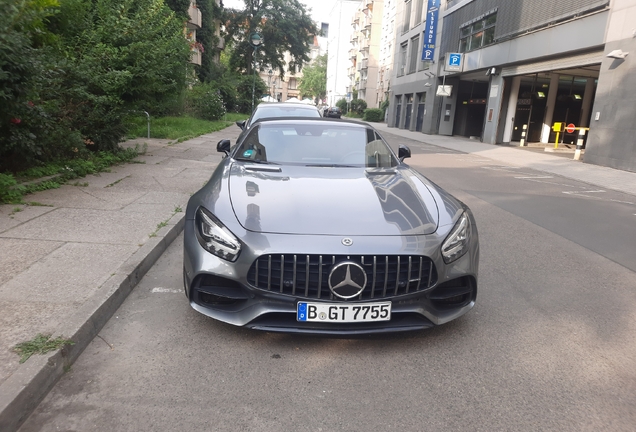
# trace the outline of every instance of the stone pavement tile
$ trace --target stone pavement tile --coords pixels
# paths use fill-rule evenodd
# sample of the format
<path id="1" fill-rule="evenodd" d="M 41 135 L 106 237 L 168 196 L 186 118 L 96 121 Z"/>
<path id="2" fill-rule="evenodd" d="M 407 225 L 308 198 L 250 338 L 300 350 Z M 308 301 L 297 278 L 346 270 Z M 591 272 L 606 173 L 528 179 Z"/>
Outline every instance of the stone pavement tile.
<path id="1" fill-rule="evenodd" d="M 138 212 L 154 214 L 173 214 L 177 208 L 185 209 L 188 200 L 190 196 L 190 193 L 174 192 L 151 191 L 132 203 L 123 208 L 122 211 L 129 212 Z"/>
<path id="2" fill-rule="evenodd" d="M 0 385 L 18 368 L 20 357 L 13 351 L 13 347 L 17 344 L 31 339 L 39 333 L 45 334 L 54 332 L 63 317 L 67 316 L 79 304 L 57 304 L 51 303 L 42 298 L 23 299 L 17 301 L 5 300 L 0 299 Z"/>
<path id="3" fill-rule="evenodd" d="M 177 176 L 185 168 L 180 166 L 169 166 L 170 160 L 161 163 L 152 165 L 140 164 L 129 164 L 113 168 L 113 172 L 116 173 L 124 178 L 129 177 L 164 177 L 169 178 Z"/>
<path id="4" fill-rule="evenodd" d="M 144 154 L 146 155 L 141 155 L 136 158 L 135 161 L 142 162 L 147 165 L 153 165 L 158 164 L 168 159 L 167 157 L 160 156 L 156 156 L 149 154 Z"/>
<path id="5" fill-rule="evenodd" d="M 46 301 L 50 303 L 82 303 L 96 291 L 140 246 L 134 245 L 122 245 L 79 243 L 68 243 L 54 251 L 34 264 L 28 269 L 6 283 L 0 286 L 0 300 L 25 301 Z"/>
<path id="6" fill-rule="evenodd" d="M 154 214 L 123 212 L 87 209 L 57 209 L 38 218 L 3 232 L 0 237 L 32 239 L 93 243 L 137 245 L 146 241 L 148 235 L 156 229 L 157 222 L 168 218 L 171 214 Z"/>
<path id="7" fill-rule="evenodd" d="M 205 175 L 197 175 L 193 177 L 185 172 L 177 178 L 173 179 L 163 178 L 157 178 L 156 181 L 163 186 L 163 191 L 176 191 L 189 194 L 188 196 L 192 193 L 198 191 L 209 179 L 213 171 L 208 172 L 196 170 Z"/>
<path id="8" fill-rule="evenodd" d="M 55 210 L 55 207 L 43 206 L 37 206 L 13 204 L 8 204 L 4 205 L 0 205 L 0 233 L 4 232 L 21 224 L 36 218 L 42 215 Z M 36 201 L 30 196 L 26 198 L 30 201 Z M 16 209 L 20 209 L 21 211 L 15 212 Z"/>
<path id="9" fill-rule="evenodd" d="M 0 286 L 27 269 L 34 263 L 50 253 L 65 243 L 59 242 L 35 240 L 14 239 L 0 238 L 0 251 L 3 251 L 0 255 Z"/>
<path id="10" fill-rule="evenodd" d="M 182 204 L 187 202 L 190 196 L 189 194 L 176 192 L 171 192 L 153 191 L 147 193 L 142 197 L 141 197 L 134 202 L 137 203 L 154 204 L 161 203 L 165 203 L 172 204 L 173 206 Z"/>
<path id="11" fill-rule="evenodd" d="M 55 206 L 56 207 L 113 210 L 119 209 L 131 203 L 143 195 L 145 191 L 119 191 L 112 187 L 105 188 L 88 186 L 89 187 L 79 186 L 64 185 L 58 189 L 49 190 L 36 193 L 29 197 L 38 202 Z"/>
<path id="12" fill-rule="evenodd" d="M 121 181 L 125 178 L 131 174 L 127 172 L 119 172 L 118 167 L 112 167 L 110 172 L 105 172 L 87 176 L 83 179 L 79 179 L 78 182 L 83 183 L 85 182 L 89 184 L 89 186 L 99 188 L 109 187 L 110 185 L 114 185 Z"/>
<path id="13" fill-rule="evenodd" d="M 208 172 L 197 170 L 195 171 L 207 173 L 199 179 L 192 179 L 190 174 L 187 173 L 188 170 L 183 170 L 178 177 L 171 178 L 167 178 L 159 176 L 155 177 L 148 177 L 136 178 L 134 177 L 126 178 L 116 185 L 117 190 L 143 191 L 153 191 L 174 192 L 187 193 L 189 195 L 194 191 L 198 190 L 202 185 L 204 180 L 207 180 L 213 171 Z"/>
<path id="14" fill-rule="evenodd" d="M 201 161 L 218 163 L 220 162 L 222 158 L 220 153 L 219 152 L 219 156 L 215 155 L 208 155 L 202 158 Z"/>
<path id="15" fill-rule="evenodd" d="M 216 164 L 209 162 L 201 161 L 202 155 L 201 158 L 193 159 L 194 160 L 178 158 L 173 158 L 166 161 L 161 164 L 162 166 L 176 169 L 180 168 L 197 169 L 214 169 L 216 166 Z"/>

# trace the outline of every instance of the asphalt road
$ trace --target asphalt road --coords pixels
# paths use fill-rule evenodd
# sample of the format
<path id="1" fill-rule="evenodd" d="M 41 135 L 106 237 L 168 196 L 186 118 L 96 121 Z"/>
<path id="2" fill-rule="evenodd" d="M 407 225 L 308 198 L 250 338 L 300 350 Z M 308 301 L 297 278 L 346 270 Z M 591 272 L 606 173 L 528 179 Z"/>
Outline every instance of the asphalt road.
<path id="1" fill-rule="evenodd" d="M 78 360 L 27 421 L 20 431 L 284 431 L 634 431 L 636 423 L 636 208 L 636 198 L 530 170 L 501 166 L 491 160 L 449 151 L 386 134 L 392 144 L 405 143 L 414 151 L 410 164 L 467 203 L 476 215 L 481 241 L 480 289 L 475 308 L 461 319 L 431 330 L 383 337 L 339 339 L 259 333 L 218 323 L 189 309 L 181 283 L 182 238 L 176 240 Z"/>

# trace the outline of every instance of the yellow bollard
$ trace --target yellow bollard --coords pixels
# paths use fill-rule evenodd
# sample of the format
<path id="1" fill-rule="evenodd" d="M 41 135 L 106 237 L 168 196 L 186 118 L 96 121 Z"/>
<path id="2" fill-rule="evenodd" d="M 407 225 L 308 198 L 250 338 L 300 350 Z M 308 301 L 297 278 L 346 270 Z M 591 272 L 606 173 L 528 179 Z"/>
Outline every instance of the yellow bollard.
<path id="1" fill-rule="evenodd" d="M 562 124 L 564 123 L 556 122 L 553 126 L 553 131 L 557 132 L 556 133 L 556 137 L 554 149 L 557 149 L 558 147 L 559 139 L 559 135 L 562 130 Z"/>

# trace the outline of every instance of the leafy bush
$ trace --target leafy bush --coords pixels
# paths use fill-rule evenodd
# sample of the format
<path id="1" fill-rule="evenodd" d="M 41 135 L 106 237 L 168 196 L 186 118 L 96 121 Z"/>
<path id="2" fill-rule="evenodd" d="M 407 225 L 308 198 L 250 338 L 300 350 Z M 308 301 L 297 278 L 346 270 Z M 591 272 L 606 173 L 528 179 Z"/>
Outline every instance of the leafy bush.
<path id="1" fill-rule="evenodd" d="M 364 114 L 364 110 L 367 109 L 367 104 L 365 100 L 361 99 L 353 99 L 351 102 L 351 111 L 356 113 L 361 116 Z"/>
<path id="2" fill-rule="evenodd" d="M 383 121 L 384 113 L 382 109 L 376 108 L 369 108 L 364 111 L 364 115 L 363 119 L 370 122 L 379 122 Z"/>
<path id="3" fill-rule="evenodd" d="M 187 84 L 190 50 L 183 33 L 183 22 L 160 0 L 36 0 L 28 1 L 0 0 L 0 102 L 0 171 L 16 172 L 32 166 L 63 159 L 83 158 L 91 151 L 115 151 L 126 130 L 124 120 L 130 110 L 152 110 L 155 115 L 173 110 Z M 183 10 L 184 1 L 177 1 Z"/>
<path id="4" fill-rule="evenodd" d="M 218 120 L 222 118 L 226 112 L 225 106 L 218 90 L 211 83 L 202 83 L 194 85 L 187 93 L 186 102 L 186 111 L 198 118 L 206 120 Z"/>
<path id="5" fill-rule="evenodd" d="M 342 115 L 346 115 L 348 111 L 348 105 L 346 99 L 342 98 L 336 102 L 336 106 L 340 108 L 342 113 Z"/>

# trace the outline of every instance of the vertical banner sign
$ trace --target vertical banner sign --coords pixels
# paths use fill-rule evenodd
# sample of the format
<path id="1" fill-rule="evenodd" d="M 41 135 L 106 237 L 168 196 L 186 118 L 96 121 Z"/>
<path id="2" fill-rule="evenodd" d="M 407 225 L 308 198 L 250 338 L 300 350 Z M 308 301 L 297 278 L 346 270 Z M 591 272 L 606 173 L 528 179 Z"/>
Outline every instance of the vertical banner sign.
<path id="1" fill-rule="evenodd" d="M 433 61 L 435 52 L 435 44 L 437 29 L 438 16 L 440 0 L 428 0 L 428 4 L 424 34 L 422 57 L 422 61 Z"/>

